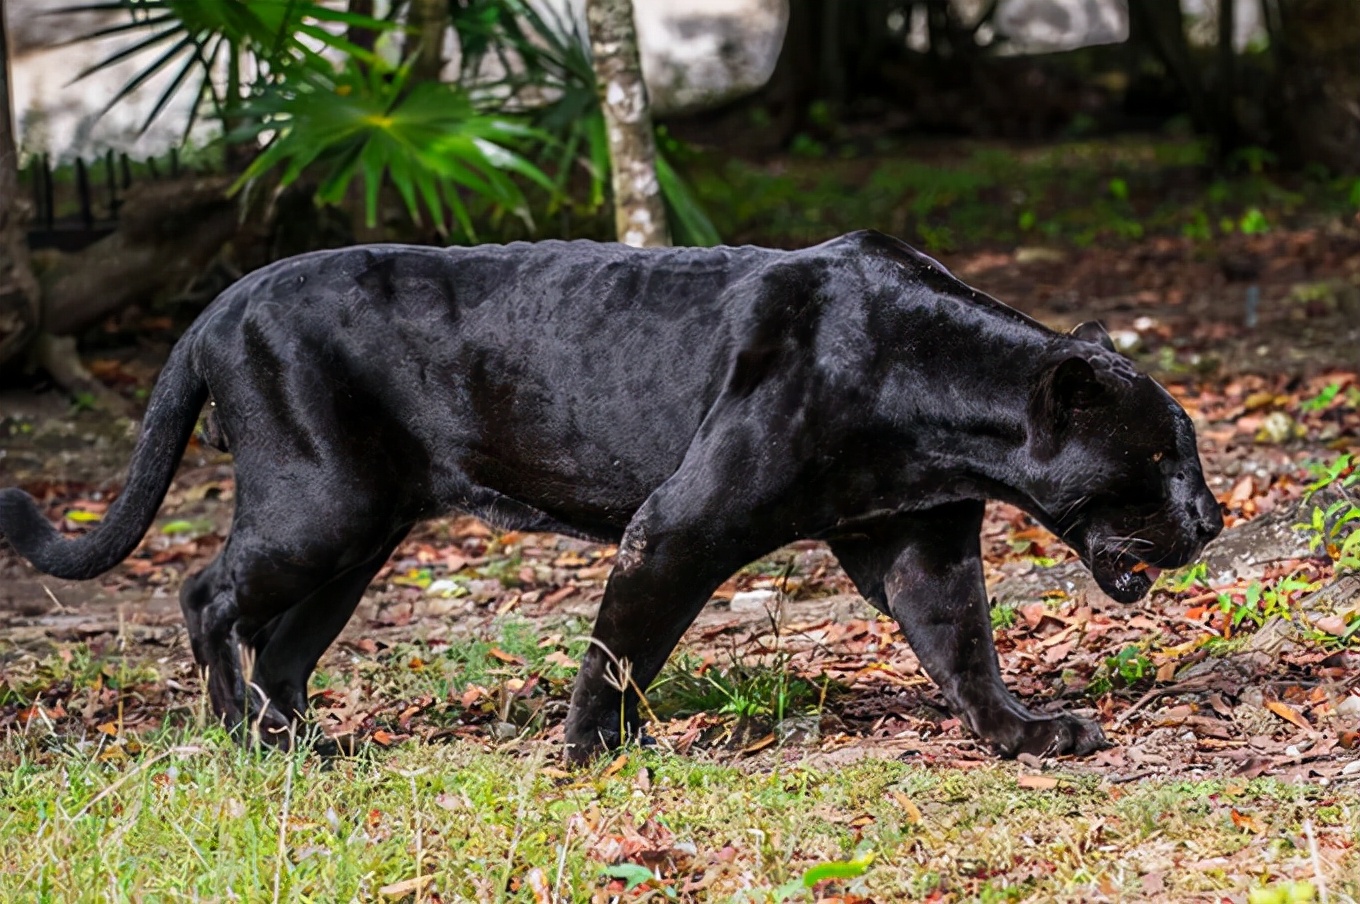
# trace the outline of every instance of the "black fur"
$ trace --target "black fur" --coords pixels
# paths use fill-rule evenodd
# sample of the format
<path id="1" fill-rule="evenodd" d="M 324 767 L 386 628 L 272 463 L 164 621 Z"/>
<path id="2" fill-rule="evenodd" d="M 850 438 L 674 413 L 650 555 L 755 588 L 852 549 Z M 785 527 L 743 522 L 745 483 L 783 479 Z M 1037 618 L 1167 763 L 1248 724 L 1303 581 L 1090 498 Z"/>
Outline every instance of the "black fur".
<path id="1" fill-rule="evenodd" d="M 304 255 L 259 270 L 225 292 L 181 338 L 154 391 L 126 488 L 95 531 L 63 541 L 25 493 L 0 491 L 0 533 L 40 570 L 68 578 L 92 578 L 129 554 L 153 520 L 202 404 L 211 396 L 213 441 L 232 449 L 237 475 L 236 515 L 222 555 L 183 587 L 182 603 L 197 660 L 209 669 L 211 702 L 229 724 L 241 723 L 247 704 L 239 648 L 255 649 L 253 681 L 268 699 L 262 726 L 282 739 L 305 710 L 307 678 L 392 550 L 415 522 L 460 510 L 506 528 L 562 532 L 621 544 L 577 683 L 566 731 L 574 758 L 620 743 L 620 705 L 630 732 L 638 727 L 636 693 L 619 694 L 603 676 L 610 658 L 627 659 L 636 686 L 646 688 L 714 588 L 745 563 L 798 538 L 825 538 L 869 602 L 898 619 L 924 667 L 965 722 L 1004 753 L 1089 752 L 1104 741 L 1098 727 L 1072 716 L 1031 714 L 1005 691 L 992 645 L 977 534 L 986 497 L 1010 501 L 1030 512 L 1080 553 L 1108 594 L 1131 602 L 1151 584 L 1140 564 L 1182 566 L 1222 528 L 1219 510 L 1202 477 L 1191 421 L 1166 392 L 1112 351 L 1097 325 L 1061 335 L 959 282 L 926 256 L 877 232 L 860 232 L 797 253 L 745 248 L 639 250 L 582 242 L 448 249 L 376 245 Z"/>

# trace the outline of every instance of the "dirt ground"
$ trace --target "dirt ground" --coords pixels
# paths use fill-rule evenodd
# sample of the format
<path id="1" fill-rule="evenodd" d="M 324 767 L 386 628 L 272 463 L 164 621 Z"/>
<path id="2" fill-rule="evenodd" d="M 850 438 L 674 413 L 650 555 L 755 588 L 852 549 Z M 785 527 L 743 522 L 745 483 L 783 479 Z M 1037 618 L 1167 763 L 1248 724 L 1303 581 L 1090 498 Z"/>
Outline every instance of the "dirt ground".
<path id="1" fill-rule="evenodd" d="M 989 584 L 998 612 L 997 642 L 1008 683 L 1029 703 L 1083 710 L 1099 718 L 1115 746 L 1068 768 L 1098 770 L 1115 783 L 1158 774 L 1276 776 L 1360 781 L 1360 649 L 1348 633 L 1360 595 L 1293 525 L 1308 518 L 1309 462 L 1328 462 L 1360 445 L 1360 238 L 1352 232 L 1279 233 L 1255 238 L 1249 251 L 1265 262 L 1254 283 L 1230 281 L 1218 260 L 1200 260 L 1188 242 L 1156 238 L 1129 252 L 1030 249 L 959 256 L 943 261 L 962 278 L 1057 328 L 1099 318 L 1140 363 L 1157 374 L 1195 417 L 1211 486 L 1227 507 L 1229 525 L 1196 579 L 1163 580 L 1147 601 L 1127 608 L 1107 600 L 1059 544 L 1016 509 L 993 505 L 984 532 Z M 818 716 L 749 728 L 703 713 L 663 720 L 653 728 L 663 743 L 755 756 L 798 756 L 833 763 L 866 756 L 910 757 L 923 762 L 964 765 L 991 757 L 947 712 L 894 626 L 862 603 L 823 545 L 799 544 L 744 570 L 722 588 L 682 644 L 700 670 L 737 661 L 775 663 L 828 689 Z M 413 639 L 433 648 L 470 634 L 493 637 L 504 618 L 526 619 L 544 634 L 586 631 L 615 550 L 551 535 L 497 535 L 469 518 L 424 525 L 400 548 L 321 667 L 342 683 L 317 694 L 318 717 L 327 731 L 392 742 L 437 731 L 420 714 L 435 703 L 392 696 L 364 679 L 366 663 L 387 661 Z M 8 549 L 0 549 L 0 685 L 33 687 L 34 663 L 72 646 L 161 662 L 173 679 L 158 693 L 118 704 L 127 725 L 149 725 L 197 698 L 197 682 L 177 606 L 178 585 L 220 548 L 231 518 L 232 474 L 229 459 L 197 443 L 191 446 L 151 534 L 128 562 L 96 581 L 77 583 L 39 577 Z M 0 485 L 23 485 L 72 533 L 98 516 L 118 487 L 136 432 L 130 422 L 73 406 L 53 390 L 29 389 L 0 392 Z M 24 725 L 41 706 L 56 731 L 81 732 L 106 717 L 113 698 L 77 713 L 63 711 L 69 690 L 55 684 L 26 701 L 8 693 L 0 707 L 0 727 Z M 150 383 L 167 347 L 155 343 L 92 355 L 93 371 L 131 399 Z M 469 705 L 454 733 L 496 734 L 497 720 Z M 561 699 L 549 699 L 542 734 L 559 733 Z M 1255 327 L 1246 326 L 1252 285 L 1261 292 Z"/>

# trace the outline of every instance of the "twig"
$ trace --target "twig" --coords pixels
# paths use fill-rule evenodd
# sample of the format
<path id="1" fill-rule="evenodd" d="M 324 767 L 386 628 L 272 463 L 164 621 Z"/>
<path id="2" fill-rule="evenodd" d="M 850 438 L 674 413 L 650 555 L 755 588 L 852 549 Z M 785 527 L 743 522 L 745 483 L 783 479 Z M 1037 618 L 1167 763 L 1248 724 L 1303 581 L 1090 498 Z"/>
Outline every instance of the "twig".
<path id="1" fill-rule="evenodd" d="M 189 754 L 201 752 L 201 748 L 191 747 L 176 747 L 161 753 L 143 762 L 104 789 L 79 810 L 69 821 L 73 822 L 84 815 L 95 805 L 104 798 L 116 790 L 133 777 L 148 769 L 157 762 L 175 753 Z"/>
<path id="2" fill-rule="evenodd" d="M 289 816 L 294 769 L 296 761 L 295 757 L 290 756 L 288 769 L 285 781 L 285 791 L 279 828 L 278 844 L 273 889 L 273 904 L 278 904 L 280 897 L 280 885 L 283 862 L 286 855 L 286 839 L 287 823 Z"/>
<path id="3" fill-rule="evenodd" d="M 1328 892 L 1325 878 L 1323 874 L 1317 841 L 1312 826 L 1311 819 L 1306 818 L 1303 822 L 1303 829 L 1309 845 L 1309 850 L 1317 885 L 1318 896 L 1321 904 L 1328 904 Z"/>
<path id="4" fill-rule="evenodd" d="M 1131 706 L 1116 718 L 1114 724 L 1116 728 L 1121 727 L 1135 714 L 1152 701 L 1164 696 L 1168 696 L 1189 691 L 1205 690 L 1212 685 L 1212 676 L 1195 676 L 1165 687 L 1155 687 L 1149 690 Z"/>

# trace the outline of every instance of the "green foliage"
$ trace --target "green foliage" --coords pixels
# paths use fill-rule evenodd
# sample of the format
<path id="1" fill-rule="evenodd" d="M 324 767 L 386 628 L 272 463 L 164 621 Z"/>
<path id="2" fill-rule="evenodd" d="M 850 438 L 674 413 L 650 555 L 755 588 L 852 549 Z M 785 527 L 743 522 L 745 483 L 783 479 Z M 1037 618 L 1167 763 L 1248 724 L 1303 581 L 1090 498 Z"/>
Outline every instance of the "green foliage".
<path id="1" fill-rule="evenodd" d="M 1312 466 L 1314 481 L 1305 489 L 1305 502 L 1313 499 L 1316 494 L 1330 488 L 1342 497 L 1324 506 L 1314 504 L 1308 521 L 1296 524 L 1294 528 L 1307 534 L 1310 549 L 1329 558 L 1338 572 L 1360 571 L 1360 506 L 1349 491 L 1360 479 L 1360 473 L 1351 454 L 1343 454 L 1329 464 Z M 1307 403 L 1328 396 L 1318 407 L 1325 407 L 1336 395 L 1335 387 L 1329 386 Z"/>
<path id="2" fill-rule="evenodd" d="M 651 882 L 655 877 L 651 870 L 643 866 L 629 862 L 624 862 L 606 867 L 602 872 L 604 877 L 620 879 L 625 882 L 624 891 L 631 891 L 640 886 Z"/>
<path id="3" fill-rule="evenodd" d="M 1310 592 L 1317 589 L 1317 582 L 1305 580 L 1295 575 L 1288 575 L 1268 585 L 1254 580 L 1241 593 L 1225 592 L 1218 594 L 1218 605 L 1228 618 L 1230 626 L 1236 630 L 1246 621 L 1261 627 L 1268 619 L 1279 618 L 1290 619 L 1294 597 L 1301 593 Z"/>
<path id="4" fill-rule="evenodd" d="M 186 84 L 195 83 L 194 101 L 183 133 L 188 136 L 205 102 L 219 119 L 228 120 L 242 101 L 241 64 L 248 61 L 261 84 L 274 84 L 300 72 L 326 72 L 332 67 L 317 49 L 336 51 L 370 62 L 374 56 L 336 33 L 335 26 L 359 26 L 381 32 L 394 27 L 392 23 L 338 9 L 313 0 L 108 0 L 55 10 L 59 14 L 90 12 L 109 14 L 126 13 L 128 21 L 99 28 L 76 39 L 83 42 L 123 35 L 135 36 L 135 41 L 77 73 L 75 81 L 120 63 L 139 53 L 163 48 L 162 54 L 135 74 L 105 106 L 105 112 L 157 75 L 174 73 L 141 125 L 144 132 Z M 224 89 L 214 84 L 213 73 L 220 64 L 227 66 L 228 82 Z"/>
<path id="5" fill-rule="evenodd" d="M 806 679 L 791 675 L 782 663 L 766 665 L 734 663 L 726 668 L 705 670 L 702 675 L 675 675 L 665 682 L 666 694 L 678 702 L 678 712 L 709 712 L 741 719 L 762 719 L 778 723 L 789 717 L 817 712 L 821 701 L 821 689 Z"/>
<path id="6" fill-rule="evenodd" d="M 1154 670 L 1151 662 L 1139 647 L 1132 645 L 1127 645 L 1119 653 L 1107 659 L 1106 664 L 1111 676 L 1117 676 L 1128 684 L 1132 684 L 1150 675 Z"/>
<path id="7" fill-rule="evenodd" d="M 566 198 L 572 174 L 584 171 L 588 180 L 586 210 L 592 210 L 604 203 L 610 167 L 604 121 L 597 94 L 588 34 L 577 16 L 523 0 L 481 0 L 460 13 L 455 25 L 463 45 L 463 80 L 471 85 L 487 58 L 496 58 L 506 74 L 498 81 L 478 87 L 478 102 L 525 108 L 534 127 L 554 140 L 543 144 L 537 158 L 559 190 L 547 212 L 552 213 Z M 684 148 L 662 128 L 657 129 L 657 176 L 674 242 L 686 245 L 716 245 L 721 238 L 700 202 L 678 173 L 673 163 L 684 154 Z M 532 93 L 534 101 L 523 100 Z M 538 98 L 552 98 L 544 104 Z"/>
<path id="8" fill-rule="evenodd" d="M 1017 618 L 1017 607 L 1012 604 L 999 604 L 992 607 L 990 611 L 991 626 L 994 631 L 1011 628 L 1015 625 Z"/>
<path id="9" fill-rule="evenodd" d="M 1175 571 L 1163 573 L 1158 580 L 1158 587 L 1174 594 L 1178 594 L 1197 589 L 1207 588 L 1209 584 L 1207 563 L 1200 562 Z"/>
<path id="10" fill-rule="evenodd" d="M 806 870 L 802 877 L 802 884 L 807 888 L 812 888 L 822 881 L 852 879 L 860 877 L 868 870 L 874 859 L 874 852 L 868 851 L 848 861 L 835 861 L 818 864 Z"/>
<path id="11" fill-rule="evenodd" d="M 1314 396 L 1304 400 L 1300 405 L 1301 411 L 1312 413 L 1328 409 L 1340 393 L 1341 387 L 1339 383 L 1330 383 Z"/>
<path id="12" fill-rule="evenodd" d="M 436 83 L 413 84 L 408 66 L 395 67 L 344 38 L 344 28 L 355 26 L 381 33 L 397 28 L 394 22 L 349 13 L 316 0 L 107 0 L 74 10 L 128 13 L 131 20 L 86 35 L 90 40 L 128 34 L 137 40 L 83 71 L 79 77 L 110 67 L 141 51 L 167 46 L 166 52 L 132 78 L 110 106 L 161 73 L 174 73 L 142 126 L 146 128 L 182 88 L 196 78 L 195 102 L 184 128 L 186 137 L 206 104 L 234 142 L 251 142 L 272 133 L 272 140 L 235 188 L 277 170 L 285 186 L 314 171 L 319 177 L 318 201 L 339 204 L 356 178 L 363 182 L 366 222 L 376 225 L 380 192 L 391 184 L 414 223 L 429 219 L 440 233 L 476 239 L 470 203 L 487 204 L 492 229 L 507 214 L 534 229 L 524 182 L 546 190 L 548 214 L 565 204 L 574 172 L 588 173 L 586 210 L 594 211 L 604 202 L 609 166 L 603 119 L 596 95 L 588 37 L 577 19 L 523 0 L 476 0 L 450 8 L 462 48 L 462 87 Z M 657 175 L 675 241 L 683 244 L 716 245 L 719 233 L 673 164 L 684 149 L 662 132 L 659 136 Z M 483 64 L 494 58 L 504 75 L 491 83 L 482 78 Z M 215 85 L 210 75 L 224 64 L 228 73 L 225 89 Z"/>
<path id="13" fill-rule="evenodd" d="M 238 182 L 236 188 L 273 170 L 279 170 L 281 185 L 288 186 L 314 165 L 323 175 L 316 195 L 323 202 L 340 203 L 355 177 L 362 177 L 368 225 L 376 224 L 379 193 L 386 179 L 391 179 L 414 222 L 422 222 L 422 207 L 441 234 L 447 232 L 446 209 L 462 233 L 475 241 L 476 233 L 459 189 L 466 189 L 531 225 L 528 202 L 511 174 L 521 176 L 551 192 L 555 184 L 518 150 L 522 146 L 545 137 L 515 118 L 478 111 L 468 94 L 456 86 L 430 82 L 409 84 L 410 66 L 390 71 L 377 63 L 365 69 L 352 63 L 332 77 L 318 75 L 272 87 L 247 108 L 253 123 L 240 137 L 251 137 L 270 130 L 276 134 Z"/>
<path id="14" fill-rule="evenodd" d="M 1151 661 L 1140 646 L 1130 644 L 1121 649 L 1118 653 L 1105 659 L 1100 665 L 1086 688 L 1086 693 L 1092 697 L 1101 697 L 1117 688 L 1130 686 L 1154 674 L 1155 670 Z"/>
<path id="15" fill-rule="evenodd" d="M 1269 224 L 1264 214 L 1257 207 L 1250 207 L 1242 216 L 1238 225 L 1241 232 L 1246 235 L 1260 235 L 1269 231 Z"/>

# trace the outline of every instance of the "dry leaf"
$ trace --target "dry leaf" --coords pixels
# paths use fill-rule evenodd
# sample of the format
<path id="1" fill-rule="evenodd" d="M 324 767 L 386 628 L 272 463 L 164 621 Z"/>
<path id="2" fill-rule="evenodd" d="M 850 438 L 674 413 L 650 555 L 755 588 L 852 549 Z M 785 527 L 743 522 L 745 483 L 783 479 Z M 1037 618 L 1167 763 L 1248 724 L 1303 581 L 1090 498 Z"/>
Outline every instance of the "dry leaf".
<path id="1" fill-rule="evenodd" d="M 493 646 L 488 651 L 488 655 L 504 663 L 516 665 L 524 665 L 525 661 L 522 657 L 505 652 L 498 647 Z"/>
<path id="2" fill-rule="evenodd" d="M 378 891 L 382 896 L 392 898 L 401 898 L 417 893 L 433 880 L 433 876 L 425 875 L 404 880 L 381 887 Z"/>
<path id="3" fill-rule="evenodd" d="M 1287 704 L 1277 700 L 1265 700 L 1265 706 L 1279 717 L 1306 731 L 1312 731 L 1312 726 L 1297 710 Z"/>
<path id="4" fill-rule="evenodd" d="M 922 814 L 918 807 L 907 795 L 900 791 L 893 789 L 890 793 L 894 800 L 898 805 L 907 821 L 912 824 L 917 824 L 921 822 L 922 818 Z"/>
<path id="5" fill-rule="evenodd" d="M 548 881 L 542 869 L 535 866 L 525 877 L 525 883 L 529 888 L 534 896 L 535 904 L 552 904 L 552 896 Z"/>
<path id="6" fill-rule="evenodd" d="M 1060 783 L 1058 779 L 1051 776 L 1032 774 L 1021 774 L 1017 780 L 1019 787 L 1034 790 L 1051 790 L 1058 787 Z"/>
<path id="7" fill-rule="evenodd" d="M 771 733 L 755 741 L 740 751 L 744 754 L 749 754 L 757 752 L 773 745 L 776 741 L 775 735 Z"/>

